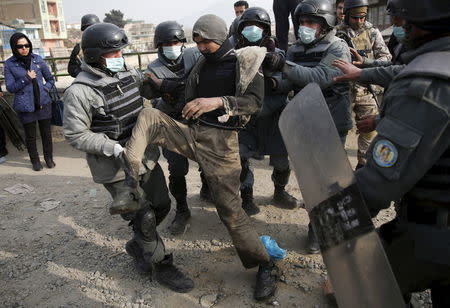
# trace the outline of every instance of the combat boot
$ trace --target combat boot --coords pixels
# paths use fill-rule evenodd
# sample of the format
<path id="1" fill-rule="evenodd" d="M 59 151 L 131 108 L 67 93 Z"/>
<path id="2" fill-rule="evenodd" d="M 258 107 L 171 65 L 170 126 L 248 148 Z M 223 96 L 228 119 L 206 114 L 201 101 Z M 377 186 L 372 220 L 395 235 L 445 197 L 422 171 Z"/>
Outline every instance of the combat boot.
<path id="1" fill-rule="evenodd" d="M 279 270 L 277 266 L 271 261 L 268 265 L 260 265 L 258 270 L 256 284 L 254 294 L 254 298 L 259 301 L 264 300 L 274 295 L 277 288 L 277 281 L 279 274 Z"/>
<path id="2" fill-rule="evenodd" d="M 320 248 L 317 236 L 315 232 L 309 223 L 308 228 L 307 248 L 308 253 L 313 254 L 317 254 L 320 252 Z"/>
<path id="3" fill-rule="evenodd" d="M 129 161 L 124 150 L 119 157 L 120 164 L 124 171 L 125 175 L 124 185 L 117 194 L 114 199 L 110 207 L 109 211 L 111 215 L 121 214 L 125 214 L 137 211 L 141 208 L 140 202 L 139 201 L 142 195 L 139 186 L 139 166 Z"/>
<path id="4" fill-rule="evenodd" d="M 134 260 L 136 265 L 137 270 L 141 273 L 151 273 L 152 271 L 152 264 L 148 262 L 144 259 L 143 252 L 134 238 L 127 242 L 125 247 L 127 254 L 128 254 L 133 257 Z"/>
<path id="5" fill-rule="evenodd" d="M 248 187 L 241 190 L 242 207 L 249 217 L 250 216 L 260 213 L 260 209 L 254 204 L 253 199 L 253 189 L 252 187 Z"/>
<path id="6" fill-rule="evenodd" d="M 191 213 L 186 204 L 186 209 L 180 210 L 178 208 L 178 202 L 177 204 L 177 208 L 174 220 L 172 222 L 169 228 L 171 234 L 177 236 L 177 235 L 181 235 L 185 232 L 187 227 L 187 223 L 191 217 Z"/>
<path id="7" fill-rule="evenodd" d="M 190 219 L 191 215 L 187 202 L 186 198 L 187 194 L 187 188 L 185 176 L 177 176 L 169 175 L 169 190 L 176 200 L 176 215 L 169 228 L 172 235 L 180 235 L 184 233 L 186 229 L 188 220 Z"/>
<path id="8" fill-rule="evenodd" d="M 171 253 L 170 255 L 166 255 L 164 259 L 160 262 L 154 264 L 154 276 L 157 281 L 162 285 L 167 287 L 172 290 L 179 293 L 186 293 L 191 291 L 194 286 L 194 282 L 183 273 L 179 269 L 173 265 L 173 257 Z"/>
<path id="9" fill-rule="evenodd" d="M 290 168 L 282 171 L 274 169 L 272 175 L 272 180 L 274 183 L 274 192 L 273 201 L 274 205 L 282 208 L 289 209 L 294 209 L 300 206 L 297 199 L 291 195 L 285 190 L 285 186 L 287 185 L 290 174 Z"/>

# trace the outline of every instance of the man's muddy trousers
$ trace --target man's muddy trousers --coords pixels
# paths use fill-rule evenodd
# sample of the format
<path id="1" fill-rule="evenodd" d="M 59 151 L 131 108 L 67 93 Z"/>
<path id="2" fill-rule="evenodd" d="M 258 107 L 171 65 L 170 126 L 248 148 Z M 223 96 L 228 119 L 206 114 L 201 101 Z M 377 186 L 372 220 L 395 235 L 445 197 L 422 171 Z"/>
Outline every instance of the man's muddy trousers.
<path id="1" fill-rule="evenodd" d="M 187 125 L 177 121 L 156 109 L 149 107 L 142 109 L 134 128 L 132 136 L 127 143 L 125 151 L 127 157 L 132 165 L 137 165 L 142 160 L 147 144 L 155 144 L 182 155 L 197 162 L 204 173 L 220 219 L 224 223 L 228 230 L 238 254 L 244 267 L 249 268 L 268 264 L 271 260 L 252 225 L 251 221 L 242 208 L 239 196 L 240 178 L 241 167 L 239 154 L 238 135 L 236 131 L 216 128 L 197 124 Z"/>

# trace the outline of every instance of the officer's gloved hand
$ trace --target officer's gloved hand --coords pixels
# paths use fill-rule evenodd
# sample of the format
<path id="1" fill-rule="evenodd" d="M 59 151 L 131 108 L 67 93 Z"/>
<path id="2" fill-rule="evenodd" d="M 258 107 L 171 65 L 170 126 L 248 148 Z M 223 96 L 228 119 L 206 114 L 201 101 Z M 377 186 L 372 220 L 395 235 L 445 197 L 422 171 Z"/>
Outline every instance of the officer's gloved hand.
<path id="1" fill-rule="evenodd" d="M 114 145 L 113 152 L 114 157 L 116 157 L 116 158 L 120 156 L 120 155 L 124 150 L 122 146 L 118 143 Z"/>
<path id="2" fill-rule="evenodd" d="M 161 86 L 162 82 L 162 80 L 157 77 L 154 73 L 150 72 L 145 72 L 145 77 L 144 82 L 148 82 L 157 90 L 159 90 Z"/>
<path id="3" fill-rule="evenodd" d="M 265 40 L 265 46 L 268 52 L 274 52 L 276 47 L 277 47 L 278 43 L 277 42 L 276 37 L 269 37 L 269 38 Z"/>
<path id="4" fill-rule="evenodd" d="M 274 71 L 272 72 L 280 71 L 282 70 L 285 64 L 285 57 L 279 53 L 275 52 L 267 52 L 265 58 L 263 62 L 263 68 L 269 71 Z"/>

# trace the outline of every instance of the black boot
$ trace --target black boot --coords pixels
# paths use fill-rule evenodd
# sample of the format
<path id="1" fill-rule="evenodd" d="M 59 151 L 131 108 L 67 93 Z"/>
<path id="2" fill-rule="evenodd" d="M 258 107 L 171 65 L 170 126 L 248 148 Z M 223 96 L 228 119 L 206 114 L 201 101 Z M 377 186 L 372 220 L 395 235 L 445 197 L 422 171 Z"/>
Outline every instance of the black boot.
<path id="1" fill-rule="evenodd" d="M 355 168 L 355 171 L 359 169 L 364 167 L 364 165 L 360 163 L 358 163 Z"/>
<path id="2" fill-rule="evenodd" d="M 204 201 L 211 202 L 212 202 L 212 199 L 209 187 L 205 177 L 202 171 L 199 168 L 202 185 L 202 186 L 200 190 L 200 199 Z"/>
<path id="3" fill-rule="evenodd" d="M 188 220 L 190 219 L 191 215 L 187 202 L 186 198 L 187 194 L 187 189 L 185 176 L 177 176 L 169 175 L 169 190 L 176 200 L 176 212 L 175 219 L 173 220 L 169 229 L 172 235 L 180 235 L 184 233 L 186 229 Z"/>
<path id="4" fill-rule="evenodd" d="M 121 166 L 125 173 L 125 178 L 123 186 L 114 198 L 109 211 L 111 215 L 120 214 L 125 214 L 137 211 L 141 208 L 140 200 L 142 195 L 140 191 L 139 184 L 139 165 L 134 164 L 129 161 L 126 156 L 124 150 L 119 158 Z"/>
<path id="5" fill-rule="evenodd" d="M 253 199 L 253 189 L 252 187 L 248 187 L 241 190 L 242 207 L 249 217 L 250 216 L 251 216 L 259 213 L 260 211 L 258 207 L 254 204 Z"/>
<path id="6" fill-rule="evenodd" d="M 259 301 L 264 300 L 274 295 L 277 288 L 277 280 L 279 275 L 279 271 L 277 266 L 271 261 L 270 264 L 264 266 L 260 265 L 258 270 L 256 284 L 254 294 L 254 298 Z"/>
<path id="7" fill-rule="evenodd" d="M 183 273 L 179 269 L 173 265 L 173 257 L 171 253 L 170 255 L 166 255 L 164 259 L 160 262 L 155 264 L 154 267 L 155 268 L 154 272 L 156 280 L 161 284 L 176 292 L 181 293 L 186 293 L 191 291 L 194 286 L 194 282 Z"/>
<path id="8" fill-rule="evenodd" d="M 142 273 L 151 273 L 152 271 L 152 264 L 148 262 L 144 259 L 143 252 L 134 238 L 127 242 L 125 248 L 127 253 L 134 258 L 137 270 Z"/>
<path id="9" fill-rule="evenodd" d="M 276 206 L 287 209 L 294 209 L 299 207 L 298 200 L 287 192 L 286 193 L 285 186 L 287 185 L 290 174 L 290 169 L 282 171 L 274 169 L 272 176 L 272 181 L 273 179 L 275 189 L 274 190 L 273 202 Z"/>
<path id="10" fill-rule="evenodd" d="M 177 236 L 177 235 L 181 235 L 185 232 L 187 227 L 187 223 L 189 220 L 191 216 L 190 210 L 189 209 L 183 210 L 178 210 L 178 202 L 177 205 L 177 209 L 175 217 L 171 224 L 169 228 L 171 234 Z M 187 205 L 186 203 L 186 207 L 187 209 Z"/>
<path id="11" fill-rule="evenodd" d="M 308 226 L 308 230 L 307 249 L 308 253 L 313 254 L 318 254 L 320 251 L 320 247 L 319 245 L 317 236 L 310 224 Z"/>
<path id="12" fill-rule="evenodd" d="M 36 171 L 40 171 L 44 168 L 43 167 L 40 161 L 39 157 L 37 158 L 35 158 L 31 159 L 32 167 L 33 170 Z"/>
<path id="13" fill-rule="evenodd" d="M 44 159 L 48 168 L 54 168 L 56 165 L 53 160 L 53 158 L 49 157 L 44 157 Z"/>

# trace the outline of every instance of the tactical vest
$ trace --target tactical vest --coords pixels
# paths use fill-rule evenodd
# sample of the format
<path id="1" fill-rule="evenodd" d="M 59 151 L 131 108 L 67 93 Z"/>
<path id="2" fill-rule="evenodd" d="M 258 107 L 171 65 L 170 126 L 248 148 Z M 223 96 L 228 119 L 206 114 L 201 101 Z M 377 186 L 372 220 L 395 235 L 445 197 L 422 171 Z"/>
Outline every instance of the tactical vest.
<path id="1" fill-rule="evenodd" d="M 430 201 L 430 205 L 434 202 L 439 203 L 444 203 L 450 205 L 450 148 L 447 148 L 438 160 L 426 173 L 416 185 L 409 191 L 405 197 L 409 200 L 414 199 Z M 433 77 L 443 79 L 450 82 L 450 52 L 431 52 L 422 55 L 416 58 L 397 75 L 396 79 L 415 76 L 420 77 Z M 449 98 L 441 98 L 446 100 Z"/>
<path id="2" fill-rule="evenodd" d="M 290 49 L 292 53 L 289 57 L 288 61 L 289 60 L 299 65 L 306 67 L 314 67 L 318 65 L 323 59 L 328 49 L 332 44 L 340 39 L 334 36 L 328 41 L 322 41 L 317 44 L 311 48 L 307 48 L 302 44 L 298 44 L 291 47 Z M 325 89 L 322 89 L 323 94 L 329 104 L 330 98 L 336 95 L 347 95 L 349 90 L 349 86 L 346 82 L 345 84 L 335 84 Z M 296 89 L 296 92 L 300 90 L 302 89 Z"/>
<path id="3" fill-rule="evenodd" d="M 138 115 L 143 107 L 143 99 L 140 94 L 139 83 L 130 71 L 117 73 L 119 79 L 115 82 L 102 87 L 94 87 L 94 88 L 104 99 L 104 109 L 105 115 L 94 113 L 90 129 L 94 132 L 106 134 L 110 139 L 119 141 L 123 146 L 131 135 L 133 127 L 136 123 Z M 81 83 L 93 87 L 93 86 L 89 84 L 75 80 L 74 83 Z"/>
<path id="4" fill-rule="evenodd" d="M 364 56 L 368 58 L 369 59 L 374 59 L 374 55 L 372 47 L 372 43 L 370 39 L 369 33 L 369 29 L 363 31 L 355 37 L 351 38 L 352 43 L 353 47 L 357 50 L 359 54 Z"/>

